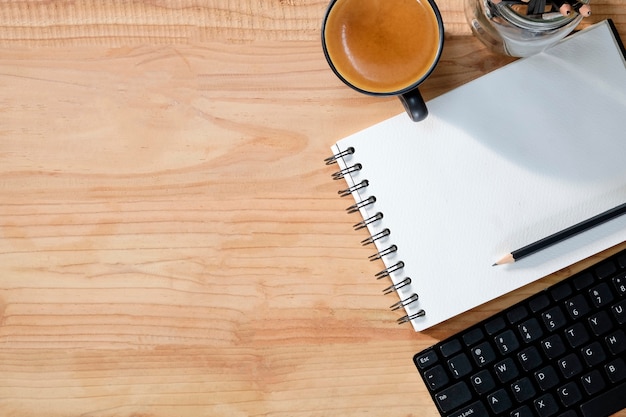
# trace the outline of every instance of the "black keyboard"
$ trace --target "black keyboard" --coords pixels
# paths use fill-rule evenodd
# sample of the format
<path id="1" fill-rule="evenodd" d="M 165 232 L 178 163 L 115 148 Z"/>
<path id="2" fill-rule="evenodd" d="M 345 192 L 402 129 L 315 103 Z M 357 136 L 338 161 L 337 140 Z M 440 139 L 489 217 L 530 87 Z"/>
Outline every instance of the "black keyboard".
<path id="1" fill-rule="evenodd" d="M 599 417 L 608 416 L 626 408 L 626 249 L 458 333 L 415 355 L 413 359 L 441 415 L 447 417 Z"/>

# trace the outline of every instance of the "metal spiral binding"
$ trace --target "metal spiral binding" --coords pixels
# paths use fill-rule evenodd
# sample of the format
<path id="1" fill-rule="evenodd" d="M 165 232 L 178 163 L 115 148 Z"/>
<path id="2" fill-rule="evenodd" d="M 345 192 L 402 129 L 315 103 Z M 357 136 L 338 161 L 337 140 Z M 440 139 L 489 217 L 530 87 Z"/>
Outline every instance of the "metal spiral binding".
<path id="1" fill-rule="evenodd" d="M 394 244 L 387 248 L 372 255 L 368 258 L 371 262 L 374 261 L 381 259 L 385 256 L 389 255 L 397 251 L 398 247 Z"/>
<path id="2" fill-rule="evenodd" d="M 408 277 L 402 281 L 396 284 L 393 284 L 383 290 L 383 294 L 387 295 L 392 293 L 393 292 L 397 292 L 399 289 L 411 284 L 411 279 L 412 278 Z"/>
<path id="3" fill-rule="evenodd" d="M 395 311 L 408 305 L 418 300 L 419 299 L 418 295 L 414 293 L 409 297 L 403 300 L 401 300 L 394 304 L 390 307 L 392 311 Z"/>
<path id="4" fill-rule="evenodd" d="M 403 317 L 397 320 L 397 324 L 402 324 L 407 323 L 417 318 L 422 317 L 426 314 L 424 310 L 419 310 L 418 312 L 410 315 L 406 315 Z"/>
<path id="5" fill-rule="evenodd" d="M 353 226 L 356 232 L 357 231 L 367 227 L 370 224 L 380 220 L 383 218 L 383 214 L 381 212 L 377 212 L 375 215 L 358 223 Z"/>
<path id="6" fill-rule="evenodd" d="M 332 174 L 333 181 L 334 180 L 338 180 L 342 179 L 347 175 L 354 172 L 358 171 L 362 169 L 362 165 L 357 163 L 357 164 L 348 167 Z"/>
<path id="7" fill-rule="evenodd" d="M 356 163 L 332 174 L 333 180 L 340 180 L 352 173 L 359 171 L 363 168 L 360 163 Z M 385 248 L 368 257 L 370 261 L 380 260 L 397 252 L 398 248 L 394 243 Z M 391 232 L 387 227 L 381 231 L 361 241 L 362 246 L 367 246 L 390 236 Z M 386 277 L 390 277 L 392 273 L 402 270 L 405 265 L 403 261 L 399 261 L 374 275 L 378 279 Z M 370 225 L 383 219 L 383 212 L 377 212 L 376 214 L 360 222 L 353 225 L 354 230 L 360 230 L 366 228 Z M 401 281 L 394 283 L 383 290 L 383 294 L 387 295 L 394 292 L 398 293 L 400 289 L 409 286 L 412 281 L 410 277 L 406 277 Z M 342 197 L 352 195 L 357 191 L 369 187 L 369 181 L 365 179 L 359 183 L 337 192 Z M 363 208 L 376 202 L 376 196 L 371 196 L 352 205 L 345 210 L 349 213 L 359 212 Z M 355 154 L 355 148 L 350 147 L 324 160 L 327 165 L 335 164 L 340 159 Z M 390 309 L 394 311 L 407 307 L 408 305 L 418 301 L 419 296 L 413 292 L 409 297 L 402 299 L 391 306 Z M 405 315 L 397 320 L 398 324 L 402 324 L 407 323 L 417 318 L 425 316 L 425 311 L 421 309 L 415 313 Z"/>
<path id="8" fill-rule="evenodd" d="M 371 236 L 368 238 L 361 241 L 362 246 L 366 246 L 372 244 L 376 241 L 380 239 L 384 238 L 390 235 L 391 231 L 387 228 L 382 231 L 376 234 Z"/>
<path id="9" fill-rule="evenodd" d="M 354 147 L 349 147 L 349 148 L 330 157 L 325 159 L 324 161 L 327 165 L 331 165 L 337 163 L 337 160 L 346 156 L 354 154 L 355 150 Z"/>
<path id="10" fill-rule="evenodd" d="M 351 206 L 346 209 L 349 214 L 357 212 L 362 208 L 367 206 L 376 202 L 376 198 L 375 196 L 371 196 L 366 199 L 359 202 Z"/>
<path id="11" fill-rule="evenodd" d="M 400 261 L 395 264 L 381 271 L 374 275 L 378 279 L 380 279 L 389 276 L 393 272 L 397 271 L 403 268 L 404 266 L 404 261 Z"/>
<path id="12" fill-rule="evenodd" d="M 365 188 L 370 185 L 369 184 L 369 180 L 365 179 L 360 182 L 360 183 L 346 189 L 338 191 L 338 193 L 341 197 L 345 197 L 350 195 L 354 192 L 360 189 Z"/>

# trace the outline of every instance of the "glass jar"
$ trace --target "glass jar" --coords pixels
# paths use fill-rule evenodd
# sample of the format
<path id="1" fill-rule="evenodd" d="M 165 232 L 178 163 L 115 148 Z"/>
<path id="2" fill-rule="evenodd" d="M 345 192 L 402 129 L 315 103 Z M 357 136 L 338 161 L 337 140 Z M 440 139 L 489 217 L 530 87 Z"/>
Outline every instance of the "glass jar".
<path id="1" fill-rule="evenodd" d="M 543 13 L 535 14 L 528 14 L 528 3 L 520 1 L 502 0 L 465 0 L 465 6 L 466 16 L 473 32 L 479 39 L 493 51 L 516 57 L 524 57 L 537 53 L 559 41 L 573 31 L 583 18 L 581 14 L 574 10 L 566 17 L 557 10 L 549 10 Z"/>

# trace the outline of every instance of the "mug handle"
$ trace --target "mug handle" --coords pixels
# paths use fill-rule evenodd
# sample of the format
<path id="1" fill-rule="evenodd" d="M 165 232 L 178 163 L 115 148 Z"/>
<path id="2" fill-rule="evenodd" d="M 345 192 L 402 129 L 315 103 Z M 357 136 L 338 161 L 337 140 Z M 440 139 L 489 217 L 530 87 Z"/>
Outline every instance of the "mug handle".
<path id="1" fill-rule="evenodd" d="M 408 92 L 400 95 L 398 97 L 402 103 L 406 111 L 410 117 L 414 122 L 418 122 L 423 120 L 428 116 L 428 111 L 425 103 L 418 89 L 416 88 Z"/>

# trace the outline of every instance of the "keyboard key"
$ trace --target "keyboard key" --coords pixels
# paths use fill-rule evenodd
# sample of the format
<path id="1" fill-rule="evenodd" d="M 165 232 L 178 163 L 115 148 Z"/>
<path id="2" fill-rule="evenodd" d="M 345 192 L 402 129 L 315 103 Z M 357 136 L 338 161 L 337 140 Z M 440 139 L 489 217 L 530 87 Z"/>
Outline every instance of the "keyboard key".
<path id="1" fill-rule="evenodd" d="M 591 398 L 588 402 L 584 403 L 579 407 L 583 417 L 587 417 L 608 416 L 616 413 L 626 407 L 626 381 L 602 393 L 598 394 Z"/>
<path id="2" fill-rule="evenodd" d="M 589 335 L 583 324 L 578 323 L 570 327 L 565 330 L 565 334 L 570 346 L 574 348 L 580 346 L 585 343 L 589 340 Z"/>
<path id="3" fill-rule="evenodd" d="M 565 282 L 566 283 L 561 283 L 556 286 L 552 289 L 551 288 L 550 293 L 554 301 L 560 301 L 572 294 L 572 289 L 569 284 Z"/>
<path id="4" fill-rule="evenodd" d="M 596 341 L 585 347 L 581 351 L 583 358 L 587 365 L 590 368 L 601 363 L 606 359 L 606 355 L 600 343 Z"/>
<path id="5" fill-rule="evenodd" d="M 606 311 L 601 311 L 593 315 L 588 318 L 588 322 L 591 328 L 593 333 L 597 336 L 602 335 L 611 330 L 613 327 L 610 317 Z"/>
<path id="6" fill-rule="evenodd" d="M 571 382 L 557 389 L 557 393 L 562 404 L 566 407 L 571 406 L 581 401 L 583 397 L 578 387 L 574 382 Z"/>
<path id="7" fill-rule="evenodd" d="M 570 378 L 580 373 L 583 369 L 581 362 L 575 354 L 571 353 L 562 358 L 558 360 L 558 366 L 564 378 Z"/>
<path id="8" fill-rule="evenodd" d="M 583 376 L 580 380 L 583 387 L 587 394 L 592 395 L 597 393 L 604 389 L 606 385 L 602 376 L 598 370 L 594 370 L 589 373 Z"/>
<path id="9" fill-rule="evenodd" d="M 617 270 L 616 265 L 612 262 L 614 261 L 608 260 L 610 261 L 603 262 L 596 266 L 595 269 L 596 276 L 601 279 L 603 279 L 613 274 L 618 271 Z"/>
<path id="10" fill-rule="evenodd" d="M 477 343 L 483 339 L 484 338 L 484 334 L 481 328 L 475 328 L 470 331 L 466 333 L 462 336 L 463 341 L 466 346 L 471 346 Z"/>
<path id="11" fill-rule="evenodd" d="M 448 360 L 447 364 L 450 371 L 454 377 L 458 379 L 468 374 L 472 371 L 472 367 L 467 356 L 463 353 L 462 353 L 455 356 Z"/>
<path id="12" fill-rule="evenodd" d="M 528 304 L 530 309 L 533 313 L 536 313 L 542 310 L 550 305 L 550 300 L 546 294 L 542 293 L 530 300 Z"/>
<path id="13" fill-rule="evenodd" d="M 441 410 L 446 413 L 466 403 L 471 400 L 472 396 L 468 386 L 464 381 L 460 381 L 453 385 L 436 394 L 435 397 L 436 402 Z"/>
<path id="14" fill-rule="evenodd" d="M 534 417 L 534 415 L 530 408 L 527 406 L 523 406 L 514 410 L 510 413 L 510 417 Z"/>
<path id="15" fill-rule="evenodd" d="M 536 368 L 542 364 L 542 359 L 537 347 L 531 346 L 522 351 L 517 355 L 520 363 L 522 367 L 525 371 L 529 371 Z"/>
<path id="16" fill-rule="evenodd" d="M 484 326 L 486 331 L 488 335 L 492 335 L 502 330 L 506 327 L 506 323 L 502 317 L 497 317 L 487 321 Z"/>
<path id="17" fill-rule="evenodd" d="M 517 377 L 520 374 L 515 363 L 512 358 L 506 358 L 506 359 L 498 363 L 494 366 L 494 370 L 499 380 L 503 383 L 510 381 Z"/>
<path id="18" fill-rule="evenodd" d="M 450 417 L 466 417 L 470 416 L 475 417 L 491 417 L 484 405 L 479 401 L 477 401 L 452 413 L 447 416 Z"/>
<path id="19" fill-rule="evenodd" d="M 556 306 L 551 308 L 542 314 L 542 317 L 544 324 L 549 331 L 554 331 L 560 328 L 566 324 L 567 320 L 562 311 L 560 307 Z"/>
<path id="20" fill-rule="evenodd" d="M 618 255 L 617 260 L 618 265 L 620 269 L 626 269 L 626 253 L 621 253 L 623 254 Z"/>
<path id="21" fill-rule="evenodd" d="M 554 415 L 559 411 L 559 407 L 554 398 L 551 394 L 545 394 L 534 401 L 534 406 L 540 417 L 549 417 Z"/>
<path id="22" fill-rule="evenodd" d="M 461 343 L 458 339 L 454 339 L 445 343 L 440 346 L 440 350 L 442 354 L 444 357 L 448 357 L 460 351 L 461 351 L 462 347 Z"/>
<path id="23" fill-rule="evenodd" d="M 626 321 L 626 299 L 615 305 L 611 308 L 612 312 L 619 324 L 624 324 Z"/>
<path id="24" fill-rule="evenodd" d="M 535 396 L 536 392 L 534 387 L 530 379 L 525 377 L 511 384 L 511 390 L 517 402 L 521 403 Z"/>
<path id="25" fill-rule="evenodd" d="M 593 276 L 590 272 L 583 272 L 574 278 L 573 283 L 576 290 L 580 290 L 586 288 L 590 286 L 595 282 L 595 278 Z"/>
<path id="26" fill-rule="evenodd" d="M 585 315 L 589 312 L 590 308 L 588 303 L 583 295 L 580 294 L 565 302 L 566 308 L 570 315 L 571 319 L 576 319 Z"/>
<path id="27" fill-rule="evenodd" d="M 495 381 L 488 370 L 483 370 L 471 377 L 471 382 L 474 389 L 478 394 L 484 394 L 491 391 L 496 386 Z"/>
<path id="28" fill-rule="evenodd" d="M 607 283 L 604 282 L 590 289 L 589 292 L 593 304 L 597 307 L 601 307 L 611 303 L 614 299 L 613 295 L 610 288 Z"/>
<path id="29" fill-rule="evenodd" d="M 541 341 L 541 345 L 546 356 L 550 359 L 554 359 L 562 355 L 566 350 L 565 344 L 563 343 L 562 338 L 557 334 L 555 334 Z"/>
<path id="30" fill-rule="evenodd" d="M 625 351 L 626 351 L 626 335 L 623 330 L 618 330 L 613 333 L 609 335 L 605 338 L 605 342 L 608 347 L 610 351 L 613 355 L 617 355 Z"/>
<path id="31" fill-rule="evenodd" d="M 496 357 L 496 355 L 490 344 L 488 342 L 484 342 L 471 349 L 473 358 L 477 365 L 481 367 L 486 365 L 494 361 Z"/>
<path id="32" fill-rule="evenodd" d="M 429 350 L 420 354 L 414 356 L 414 362 L 419 369 L 425 369 L 432 365 L 436 363 L 438 359 L 437 354 L 434 350 Z"/>
<path id="33" fill-rule="evenodd" d="M 615 383 L 626 379 L 626 365 L 623 359 L 618 358 L 605 365 L 605 370 L 608 376 L 610 381 Z"/>
<path id="34" fill-rule="evenodd" d="M 541 390 L 546 391 L 552 388 L 558 384 L 560 380 L 553 366 L 549 365 L 535 372 L 534 376 Z"/>
<path id="35" fill-rule="evenodd" d="M 622 274 L 613 278 L 612 281 L 614 287 L 620 296 L 622 296 L 626 295 L 626 273 L 622 273 Z"/>
<path id="36" fill-rule="evenodd" d="M 425 371 L 424 376 L 426 382 L 429 388 L 434 391 L 444 386 L 449 382 L 449 378 L 444 368 L 440 365 L 437 365 Z"/>
<path id="37" fill-rule="evenodd" d="M 495 414 L 499 414 L 511 408 L 512 404 L 510 397 L 504 389 L 500 389 L 491 394 L 487 397 L 487 401 L 491 408 Z"/>
<path id="38" fill-rule="evenodd" d="M 518 349 L 519 345 L 519 342 L 515 334 L 512 330 L 508 330 L 495 337 L 494 341 L 495 341 L 497 347 L 501 354 L 507 354 L 514 351 Z"/>
<path id="39" fill-rule="evenodd" d="M 524 319 L 528 316 L 528 311 L 526 307 L 522 305 L 514 308 L 507 313 L 507 318 L 510 324 L 514 324 Z"/>
<path id="40" fill-rule="evenodd" d="M 522 340 L 527 343 L 530 343 L 539 338 L 543 335 L 542 329 L 537 319 L 536 318 L 532 318 L 528 320 L 521 323 L 518 327 Z"/>

